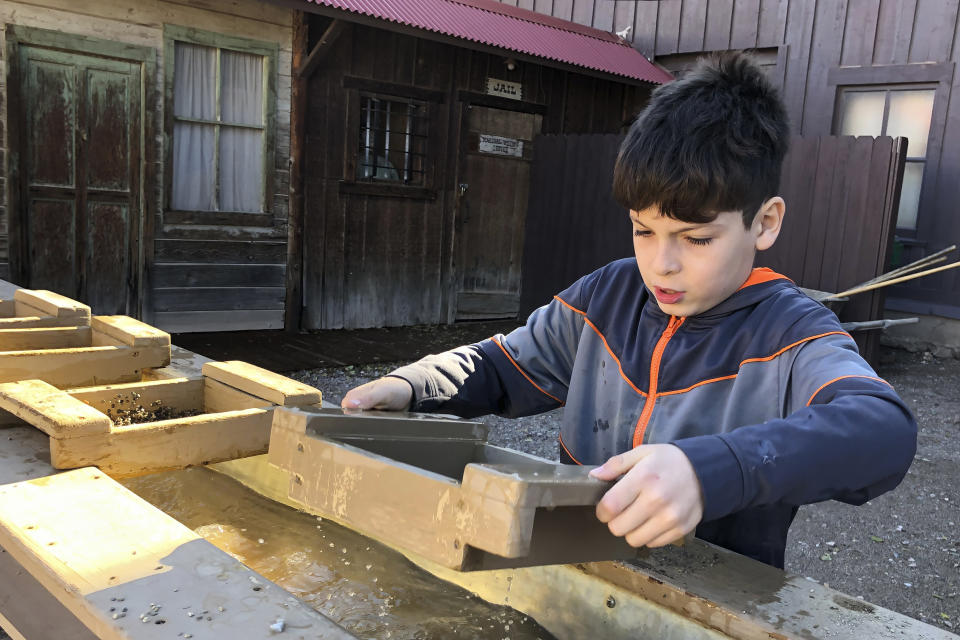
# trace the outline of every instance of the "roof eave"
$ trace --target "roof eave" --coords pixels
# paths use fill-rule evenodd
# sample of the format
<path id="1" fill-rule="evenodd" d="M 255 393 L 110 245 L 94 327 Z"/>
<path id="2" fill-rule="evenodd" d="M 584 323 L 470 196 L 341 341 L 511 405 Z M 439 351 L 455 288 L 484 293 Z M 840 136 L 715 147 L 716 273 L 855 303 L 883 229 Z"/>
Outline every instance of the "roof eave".
<path id="1" fill-rule="evenodd" d="M 340 19 L 349 22 L 382 29 L 478 51 L 509 57 L 522 61 L 635 86 L 660 86 L 657 82 L 621 75 L 542 57 L 535 56 L 510 49 L 501 48 L 470 40 L 402 24 L 341 9 L 329 7 L 304 0 L 264 0 L 268 3 L 304 12 Z M 638 55 L 644 55 L 638 51 Z"/>

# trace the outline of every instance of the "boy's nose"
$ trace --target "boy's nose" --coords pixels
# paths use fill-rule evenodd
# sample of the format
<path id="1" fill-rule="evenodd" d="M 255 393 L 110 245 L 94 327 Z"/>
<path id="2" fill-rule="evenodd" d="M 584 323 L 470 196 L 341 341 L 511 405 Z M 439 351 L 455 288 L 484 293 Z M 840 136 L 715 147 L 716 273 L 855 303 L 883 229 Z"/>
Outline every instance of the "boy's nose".
<path id="1" fill-rule="evenodd" d="M 661 243 L 657 248 L 656 254 L 653 261 L 653 268 L 658 275 L 669 275 L 678 272 L 680 269 L 679 261 L 677 255 L 676 248 L 672 246 L 671 242 Z"/>

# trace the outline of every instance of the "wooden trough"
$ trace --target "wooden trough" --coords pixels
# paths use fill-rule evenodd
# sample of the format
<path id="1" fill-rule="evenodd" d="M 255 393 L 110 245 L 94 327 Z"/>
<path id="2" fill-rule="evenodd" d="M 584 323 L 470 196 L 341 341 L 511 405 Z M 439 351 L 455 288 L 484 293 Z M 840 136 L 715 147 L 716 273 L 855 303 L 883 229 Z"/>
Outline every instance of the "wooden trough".
<path id="1" fill-rule="evenodd" d="M 49 436 L 51 462 L 56 469 L 67 469 L 96 466 L 113 477 L 127 477 L 239 458 L 263 453 L 267 450 L 274 406 L 312 405 L 321 402 L 320 391 L 266 370 L 241 362 L 208 362 L 202 366 L 202 375 L 83 388 L 61 390 L 41 380 L 25 380 L 0 384 L 0 408 L 38 428 Z M 128 424 L 130 416 L 134 416 L 138 423 Z M 159 414 L 159 419 L 138 421 Z"/>
<path id="2" fill-rule="evenodd" d="M 0 328 L 0 382 L 39 379 L 59 388 L 139 381 L 145 369 L 166 366 L 170 361 L 170 338 L 169 334 L 126 316 L 87 316 L 83 324 L 60 327 Z"/>
<path id="3" fill-rule="evenodd" d="M 445 567 L 463 571 L 635 558 L 639 551 L 611 533 L 595 516 L 595 506 L 611 484 L 588 477 L 591 467 L 569 466 L 486 443 L 487 429 L 483 424 L 423 415 L 380 412 L 358 412 L 310 407 L 275 411 L 269 451 L 269 462 L 290 473 L 289 498 L 360 532 L 421 555 Z"/>
<path id="4" fill-rule="evenodd" d="M 91 317 L 90 307 L 66 297 L 46 290 L 37 290 L 17 289 L 11 298 L 0 300 L 0 329 L 20 329 L 73 326 L 89 326 Z"/>

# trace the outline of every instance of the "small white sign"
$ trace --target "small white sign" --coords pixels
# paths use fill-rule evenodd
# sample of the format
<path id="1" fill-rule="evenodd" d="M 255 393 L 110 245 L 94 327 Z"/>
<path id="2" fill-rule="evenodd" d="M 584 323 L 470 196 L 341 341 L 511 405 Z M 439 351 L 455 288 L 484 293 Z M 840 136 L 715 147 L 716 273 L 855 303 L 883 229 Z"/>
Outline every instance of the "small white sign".
<path id="1" fill-rule="evenodd" d="M 479 134 L 479 152 L 521 158 L 523 157 L 523 141 L 515 139 L 483 134 Z"/>
<path id="2" fill-rule="evenodd" d="M 487 80 L 487 94 L 517 100 L 522 100 L 522 84 L 488 77 Z"/>

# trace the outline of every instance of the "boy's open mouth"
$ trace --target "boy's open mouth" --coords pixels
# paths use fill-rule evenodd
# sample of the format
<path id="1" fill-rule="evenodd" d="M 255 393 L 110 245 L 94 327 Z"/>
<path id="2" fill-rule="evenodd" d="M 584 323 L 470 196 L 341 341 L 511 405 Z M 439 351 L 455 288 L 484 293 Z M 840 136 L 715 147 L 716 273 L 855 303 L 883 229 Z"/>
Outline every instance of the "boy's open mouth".
<path id="1" fill-rule="evenodd" d="M 663 304 L 677 304 L 684 296 L 685 291 L 680 291 L 654 286 L 653 289 L 654 294 L 658 301 Z"/>

